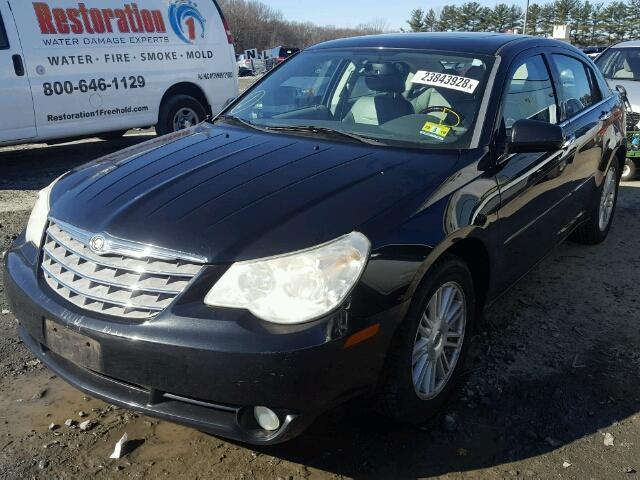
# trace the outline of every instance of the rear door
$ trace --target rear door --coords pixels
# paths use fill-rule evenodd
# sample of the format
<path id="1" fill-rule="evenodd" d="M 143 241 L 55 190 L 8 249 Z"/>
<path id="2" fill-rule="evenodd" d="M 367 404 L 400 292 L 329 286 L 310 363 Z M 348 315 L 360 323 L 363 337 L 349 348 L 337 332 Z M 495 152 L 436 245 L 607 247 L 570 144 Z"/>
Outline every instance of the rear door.
<path id="1" fill-rule="evenodd" d="M 21 45 L 20 40 L 9 4 L 5 0 L 0 0 L 0 142 L 10 142 L 22 140 L 27 140 L 36 136 L 35 118 L 32 95 Z"/>
<path id="2" fill-rule="evenodd" d="M 595 186 L 594 177 L 602 163 L 605 154 L 603 141 L 607 136 L 607 130 L 614 120 L 612 112 L 607 100 L 603 95 L 591 66 L 578 57 L 568 52 L 563 51 L 550 53 L 550 61 L 557 81 L 560 100 L 562 121 L 567 122 L 566 131 L 567 144 L 570 148 L 570 161 L 566 170 L 574 196 L 571 206 L 573 216 L 583 216 L 593 197 Z"/>
<path id="3" fill-rule="evenodd" d="M 540 153 L 518 153 L 500 157 L 496 177 L 500 187 L 501 205 L 499 213 L 503 243 L 503 252 L 498 261 L 502 262 L 500 270 L 504 272 L 500 279 L 503 283 L 499 288 L 509 285 L 546 255 L 562 238 L 562 233 L 571 218 L 567 205 L 571 190 L 566 170 L 569 159 L 568 150 L 563 149 Z M 495 143 L 497 152 L 504 151 L 505 141 L 516 121 L 522 119 L 533 119 L 556 124 L 560 124 L 559 101 L 548 63 L 543 51 L 534 50 L 523 53 L 513 61 L 504 88 Z"/>

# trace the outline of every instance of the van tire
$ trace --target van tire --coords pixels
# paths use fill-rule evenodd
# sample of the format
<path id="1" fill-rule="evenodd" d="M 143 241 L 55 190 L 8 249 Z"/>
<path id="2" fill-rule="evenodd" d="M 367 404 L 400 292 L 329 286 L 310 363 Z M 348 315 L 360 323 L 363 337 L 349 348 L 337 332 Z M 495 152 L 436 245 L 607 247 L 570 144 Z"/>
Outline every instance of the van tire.
<path id="1" fill-rule="evenodd" d="M 116 131 L 99 134 L 98 137 L 99 138 L 106 141 L 115 140 L 122 138 L 128 131 L 129 130 L 118 130 L 120 131 Z"/>
<path id="2" fill-rule="evenodd" d="M 634 160 L 630 158 L 625 158 L 625 165 L 623 169 L 623 172 L 621 180 L 625 182 L 634 180 L 637 172 L 637 168 L 636 164 Z"/>
<path id="3" fill-rule="evenodd" d="M 178 128 L 176 124 L 177 116 L 183 111 L 184 117 L 193 119 L 188 123 L 192 126 L 205 120 L 207 116 L 206 109 L 198 100 L 191 96 L 182 94 L 178 94 L 164 101 L 160 109 L 159 120 L 156 126 L 156 131 L 158 135 L 165 135 L 185 128 L 186 127 Z"/>

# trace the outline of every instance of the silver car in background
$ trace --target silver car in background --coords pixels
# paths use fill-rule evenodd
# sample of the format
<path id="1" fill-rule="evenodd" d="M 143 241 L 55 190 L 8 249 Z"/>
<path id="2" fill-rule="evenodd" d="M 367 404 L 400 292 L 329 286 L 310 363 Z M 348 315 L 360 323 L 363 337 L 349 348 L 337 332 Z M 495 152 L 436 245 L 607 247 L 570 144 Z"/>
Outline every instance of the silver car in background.
<path id="1" fill-rule="evenodd" d="M 626 90 L 631 110 L 627 115 L 627 125 L 629 141 L 628 148 L 630 153 L 621 179 L 626 180 L 632 180 L 640 166 L 640 39 L 616 44 L 606 50 L 594 61 L 603 73 L 611 88 L 622 86 Z"/>

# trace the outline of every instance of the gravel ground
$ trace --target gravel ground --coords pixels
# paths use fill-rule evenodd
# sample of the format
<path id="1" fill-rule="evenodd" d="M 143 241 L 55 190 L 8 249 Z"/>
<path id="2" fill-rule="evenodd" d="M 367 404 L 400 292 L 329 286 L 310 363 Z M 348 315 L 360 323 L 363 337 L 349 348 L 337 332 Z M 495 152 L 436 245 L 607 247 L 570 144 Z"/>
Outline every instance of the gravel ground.
<path id="1" fill-rule="evenodd" d="M 385 423 L 356 401 L 326 414 L 303 436 L 285 445 L 254 450 L 185 428 L 115 408 L 77 392 L 40 365 L 17 338 L 13 313 L 7 311 L 0 272 L 0 479 L 151 478 L 321 479 L 338 478 L 511 478 L 640 479 L 640 368 L 640 301 L 638 297 L 640 274 L 640 181 L 621 186 L 619 209 L 610 238 L 600 247 L 586 247 L 568 243 L 561 246 L 486 313 L 485 321 L 476 340 L 465 386 L 446 412 L 418 430 Z M 0 251 L 4 251 L 26 223 L 37 190 L 73 166 L 148 138 L 149 132 L 138 132 L 113 142 L 90 140 L 49 147 L 43 145 L 0 149 Z M 114 445 L 126 431 L 130 440 L 128 453 L 121 460 L 109 460 Z M 90 419 L 86 431 L 78 426 Z"/>

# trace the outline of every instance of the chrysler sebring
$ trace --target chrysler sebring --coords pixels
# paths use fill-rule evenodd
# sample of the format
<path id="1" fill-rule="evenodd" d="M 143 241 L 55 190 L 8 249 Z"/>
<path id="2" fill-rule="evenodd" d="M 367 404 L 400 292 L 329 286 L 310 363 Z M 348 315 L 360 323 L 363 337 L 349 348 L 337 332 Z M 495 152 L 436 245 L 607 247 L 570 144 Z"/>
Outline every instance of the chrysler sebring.
<path id="1" fill-rule="evenodd" d="M 565 239 L 596 245 L 606 238 L 613 220 L 626 145 L 624 107 L 589 58 L 568 44 L 547 39 L 499 34 L 407 34 L 366 37 L 328 42 L 308 49 L 284 62 L 227 107 L 215 121 L 158 138 L 76 168 L 41 191 L 26 228 L 4 257 L 6 292 L 25 344 L 57 375 L 88 394 L 137 411 L 247 443 L 266 444 L 286 441 L 301 433 L 321 412 L 364 393 L 387 415 L 400 422 L 421 423 L 433 415 L 455 390 L 481 311 Z"/>

